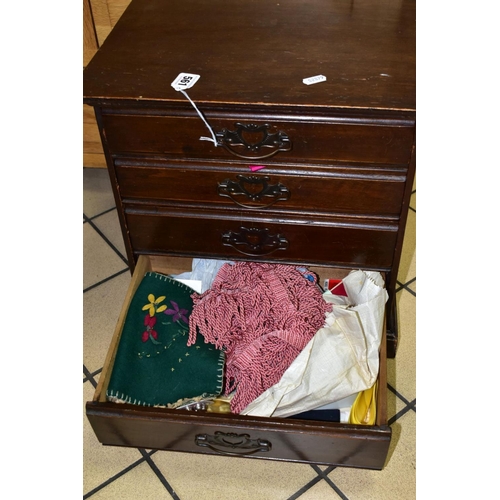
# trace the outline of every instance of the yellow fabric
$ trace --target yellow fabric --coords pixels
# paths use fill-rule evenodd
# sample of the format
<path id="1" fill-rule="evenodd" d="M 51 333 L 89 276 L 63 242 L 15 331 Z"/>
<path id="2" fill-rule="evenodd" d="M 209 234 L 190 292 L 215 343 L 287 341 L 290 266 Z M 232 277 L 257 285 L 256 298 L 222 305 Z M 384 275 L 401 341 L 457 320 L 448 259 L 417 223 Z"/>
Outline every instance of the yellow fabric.
<path id="1" fill-rule="evenodd" d="M 359 393 L 351 409 L 349 420 L 349 424 L 371 425 L 375 425 L 376 413 L 377 381 L 371 388 L 370 388 Z"/>

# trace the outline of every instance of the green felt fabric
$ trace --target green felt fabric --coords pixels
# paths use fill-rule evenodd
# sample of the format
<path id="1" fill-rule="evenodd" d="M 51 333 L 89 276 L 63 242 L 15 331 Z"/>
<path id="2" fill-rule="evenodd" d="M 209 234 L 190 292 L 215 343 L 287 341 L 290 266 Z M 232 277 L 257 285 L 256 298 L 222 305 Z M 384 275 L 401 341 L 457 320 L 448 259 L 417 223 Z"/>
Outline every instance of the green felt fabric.
<path id="1" fill-rule="evenodd" d="M 153 272 L 147 272 L 142 280 L 131 301 L 120 340 L 107 393 L 109 400 L 148 406 L 177 406 L 187 400 L 218 395 L 222 392 L 224 357 L 223 352 L 204 342 L 202 336 L 197 336 L 201 341 L 187 348 L 189 332 L 189 316 L 193 307 L 193 302 L 190 296 L 195 291 L 187 286 L 169 277 Z"/>

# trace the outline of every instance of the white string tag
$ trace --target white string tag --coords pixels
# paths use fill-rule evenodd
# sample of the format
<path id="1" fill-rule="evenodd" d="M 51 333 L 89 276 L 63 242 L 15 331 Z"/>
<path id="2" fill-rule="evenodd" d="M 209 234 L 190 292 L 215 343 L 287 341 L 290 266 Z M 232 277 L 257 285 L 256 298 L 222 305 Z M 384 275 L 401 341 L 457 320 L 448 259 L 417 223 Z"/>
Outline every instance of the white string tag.
<path id="1" fill-rule="evenodd" d="M 170 85 L 177 91 L 179 91 L 187 98 L 209 130 L 212 136 L 211 138 L 207 137 L 200 137 L 200 140 L 203 140 L 213 142 L 217 148 L 217 140 L 213 131 L 211 127 L 201 112 L 196 105 L 191 99 L 185 90 L 192 87 L 197 82 L 201 75 L 186 73 L 180 73 L 176 78 Z"/>

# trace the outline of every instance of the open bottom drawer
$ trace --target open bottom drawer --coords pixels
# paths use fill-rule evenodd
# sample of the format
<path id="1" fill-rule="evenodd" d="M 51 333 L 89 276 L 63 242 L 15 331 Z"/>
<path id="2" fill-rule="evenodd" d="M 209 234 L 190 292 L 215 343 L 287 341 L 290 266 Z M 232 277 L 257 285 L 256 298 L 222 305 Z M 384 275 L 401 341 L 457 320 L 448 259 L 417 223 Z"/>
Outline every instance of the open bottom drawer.
<path id="1" fill-rule="evenodd" d="M 169 274 L 175 274 L 190 269 L 190 259 L 182 259 L 141 255 L 139 259 L 122 309 L 93 400 L 86 405 L 87 416 L 98 439 L 102 444 L 186 452 L 235 456 L 374 469 L 382 469 L 385 463 L 391 438 L 391 430 L 387 423 L 386 345 L 385 336 L 381 341 L 379 384 L 377 399 L 377 420 L 375 426 L 366 426 L 285 418 L 267 418 L 228 414 L 218 414 L 120 404 L 106 401 L 106 391 L 129 304 L 145 272 L 152 271 Z M 311 268 L 321 277 L 322 268 Z M 329 272 L 329 278 L 338 276 Z"/>

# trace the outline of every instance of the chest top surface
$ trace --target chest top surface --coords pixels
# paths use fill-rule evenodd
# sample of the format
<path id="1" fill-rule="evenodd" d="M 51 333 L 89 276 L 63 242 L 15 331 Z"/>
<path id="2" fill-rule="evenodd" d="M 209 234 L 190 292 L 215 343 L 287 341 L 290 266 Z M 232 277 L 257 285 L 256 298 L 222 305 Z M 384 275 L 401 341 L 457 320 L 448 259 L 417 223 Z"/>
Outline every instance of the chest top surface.
<path id="1" fill-rule="evenodd" d="M 274 107 L 378 110 L 413 113 L 415 109 L 415 0 L 409 0 L 151 0 L 133 0 L 111 33 L 84 72 L 84 99 L 89 104 L 142 102 L 152 104 L 186 101 L 184 97 L 169 85 L 182 72 L 199 74 L 201 78 L 189 92 L 191 99 L 208 106 L 229 105 L 254 105 Z M 321 74 L 328 78 L 324 83 L 306 86 L 302 79 Z"/>

